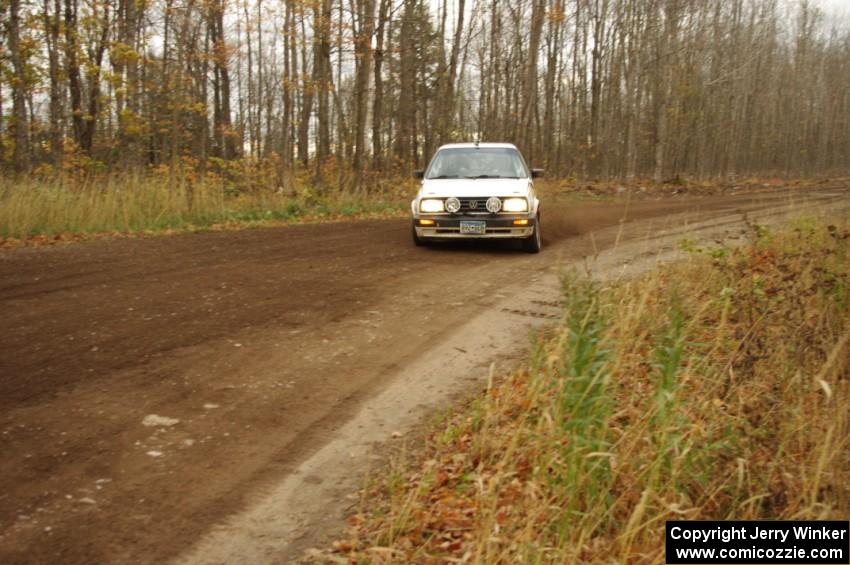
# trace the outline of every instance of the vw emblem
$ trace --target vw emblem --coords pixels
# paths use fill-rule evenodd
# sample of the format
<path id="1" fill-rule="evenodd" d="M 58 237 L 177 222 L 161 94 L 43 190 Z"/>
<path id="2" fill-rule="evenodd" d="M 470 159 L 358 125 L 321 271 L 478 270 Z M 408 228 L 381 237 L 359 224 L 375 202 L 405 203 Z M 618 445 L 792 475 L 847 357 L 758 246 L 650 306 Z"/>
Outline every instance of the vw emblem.
<path id="1" fill-rule="evenodd" d="M 470 200 L 469 203 L 469 208 L 472 209 L 477 209 L 478 205 L 478 204 L 477 200 Z"/>

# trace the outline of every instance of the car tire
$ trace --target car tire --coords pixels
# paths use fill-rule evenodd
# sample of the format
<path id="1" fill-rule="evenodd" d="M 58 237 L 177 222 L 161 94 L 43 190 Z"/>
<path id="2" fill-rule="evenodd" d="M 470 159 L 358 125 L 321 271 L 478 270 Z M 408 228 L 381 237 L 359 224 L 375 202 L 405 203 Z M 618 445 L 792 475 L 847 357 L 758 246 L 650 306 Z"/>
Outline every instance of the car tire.
<path id="1" fill-rule="evenodd" d="M 529 253 L 537 253 L 541 250 L 542 242 L 540 224 L 540 216 L 538 215 L 535 222 L 535 226 L 532 235 L 523 240 L 522 245 L 523 250 Z"/>
<path id="2" fill-rule="evenodd" d="M 415 227 L 412 227 L 412 238 L 415 246 L 420 247 L 427 246 L 428 242 L 425 238 L 421 238 L 417 235 Z"/>

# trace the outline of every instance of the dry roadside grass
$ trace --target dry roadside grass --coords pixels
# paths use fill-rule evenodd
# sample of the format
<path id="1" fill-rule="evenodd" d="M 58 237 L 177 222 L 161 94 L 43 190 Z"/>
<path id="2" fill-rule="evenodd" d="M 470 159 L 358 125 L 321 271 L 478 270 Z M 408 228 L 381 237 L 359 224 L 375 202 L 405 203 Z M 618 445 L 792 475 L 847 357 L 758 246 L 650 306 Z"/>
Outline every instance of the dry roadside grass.
<path id="1" fill-rule="evenodd" d="M 740 248 L 693 249 L 689 259 L 636 280 L 606 286 L 571 276 L 565 281 L 563 322 L 540 338 L 526 370 L 514 373 L 456 412 L 430 434 L 427 441 L 363 491 L 363 508 L 352 519 L 347 536 L 321 555 L 313 553 L 309 560 L 351 562 L 483 563 L 662 562 L 665 519 L 846 519 L 850 512 L 850 252 L 850 223 L 823 225 L 803 219 L 776 234 L 752 225 L 752 243 Z"/>
<path id="2" fill-rule="evenodd" d="M 0 248 L 48 244 L 100 237 L 161 234 L 208 229 L 232 229 L 357 218 L 400 217 L 408 212 L 412 180 L 386 179 L 369 191 L 349 192 L 340 190 L 319 192 L 303 183 L 294 183 L 285 190 L 268 188 L 238 189 L 221 182 L 153 175 L 107 175 L 80 180 L 52 178 L 46 179 L 33 178 L 16 180 L 0 177 Z"/>

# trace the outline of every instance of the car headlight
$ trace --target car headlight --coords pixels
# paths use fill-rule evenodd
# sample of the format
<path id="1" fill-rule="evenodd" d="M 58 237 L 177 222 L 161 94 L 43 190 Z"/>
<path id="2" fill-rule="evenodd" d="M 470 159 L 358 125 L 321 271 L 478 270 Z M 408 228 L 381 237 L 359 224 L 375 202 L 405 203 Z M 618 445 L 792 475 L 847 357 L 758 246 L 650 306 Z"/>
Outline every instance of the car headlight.
<path id="1" fill-rule="evenodd" d="M 505 212 L 524 212 L 528 211 L 528 203 L 527 199 L 523 198 L 509 198 L 504 201 L 502 207 Z"/>
<path id="2" fill-rule="evenodd" d="M 494 214 L 498 213 L 502 207 L 502 203 L 500 199 L 496 197 L 490 197 L 486 202 L 486 207 L 488 211 Z"/>
<path id="3" fill-rule="evenodd" d="M 461 203 L 459 199 L 455 197 L 451 197 L 446 200 L 445 206 L 448 211 L 453 214 L 457 213 L 461 208 Z"/>
<path id="4" fill-rule="evenodd" d="M 444 211 L 444 205 L 442 200 L 436 199 L 425 199 L 420 202 L 420 211 L 426 213 L 438 213 Z"/>

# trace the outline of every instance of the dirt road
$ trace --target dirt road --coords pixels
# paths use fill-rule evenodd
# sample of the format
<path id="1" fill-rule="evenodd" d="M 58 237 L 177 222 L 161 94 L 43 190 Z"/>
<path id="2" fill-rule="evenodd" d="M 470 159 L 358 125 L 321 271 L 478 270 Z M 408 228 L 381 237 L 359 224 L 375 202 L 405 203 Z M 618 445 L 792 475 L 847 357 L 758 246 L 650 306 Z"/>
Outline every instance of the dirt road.
<path id="1" fill-rule="evenodd" d="M 628 221 L 630 238 L 672 220 L 702 219 L 802 202 L 846 202 L 847 189 L 823 187 L 805 192 L 773 190 L 755 194 L 637 201 L 630 204 L 551 204 L 543 208 L 544 252 L 532 257 L 503 244 L 413 248 L 407 221 L 378 221 L 183 235 L 164 238 L 108 240 L 54 248 L 16 250 L 0 256 L 0 562 L 153 562 L 182 555 L 216 524 L 246 508 L 328 442 L 366 400 L 376 395 L 407 367 L 444 341 L 446 332 L 486 310 L 503 306 L 501 290 L 550 269 L 554 263 L 591 255 L 614 244 L 620 235 L 611 230 L 593 239 L 587 235 Z"/>

